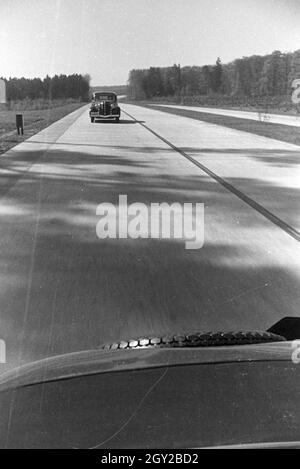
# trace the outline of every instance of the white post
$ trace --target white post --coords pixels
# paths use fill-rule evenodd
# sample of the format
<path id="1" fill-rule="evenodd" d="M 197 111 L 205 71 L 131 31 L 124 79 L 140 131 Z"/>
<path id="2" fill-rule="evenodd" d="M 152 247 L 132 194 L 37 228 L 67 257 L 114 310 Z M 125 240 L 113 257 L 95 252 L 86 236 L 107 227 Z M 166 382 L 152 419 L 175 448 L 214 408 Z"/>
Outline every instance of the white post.
<path id="1" fill-rule="evenodd" d="M 4 340 L 0 339 L 0 363 L 6 363 L 6 345 Z"/>
<path id="2" fill-rule="evenodd" d="M 6 104 L 6 84 L 4 80 L 2 79 L 0 79 L 0 104 Z"/>

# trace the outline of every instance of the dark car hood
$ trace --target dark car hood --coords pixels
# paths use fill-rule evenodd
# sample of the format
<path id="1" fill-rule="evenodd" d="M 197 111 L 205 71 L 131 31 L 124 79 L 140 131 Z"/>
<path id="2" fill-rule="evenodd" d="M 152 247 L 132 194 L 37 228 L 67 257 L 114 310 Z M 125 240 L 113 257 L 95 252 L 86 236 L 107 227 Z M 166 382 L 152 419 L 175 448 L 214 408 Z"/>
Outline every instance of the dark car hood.
<path id="1" fill-rule="evenodd" d="M 83 351 L 54 356 L 24 365 L 6 372 L 0 375 L 0 392 L 8 388 L 29 385 L 38 383 L 98 373 L 102 373 L 168 366 L 187 365 L 211 363 L 241 362 L 291 360 L 292 348 L 292 341 L 248 345 L 201 348 L 149 348 L 133 350 L 126 350 L 104 351 L 100 349 Z"/>
<path id="2" fill-rule="evenodd" d="M 260 444 L 285 443 L 300 440 L 300 368 L 291 361 L 291 342 L 283 343 L 201 349 L 154 349 L 111 352 L 91 351 L 58 357 L 24 366 L 1 377 L 0 408 L 0 448 L 173 448 Z"/>

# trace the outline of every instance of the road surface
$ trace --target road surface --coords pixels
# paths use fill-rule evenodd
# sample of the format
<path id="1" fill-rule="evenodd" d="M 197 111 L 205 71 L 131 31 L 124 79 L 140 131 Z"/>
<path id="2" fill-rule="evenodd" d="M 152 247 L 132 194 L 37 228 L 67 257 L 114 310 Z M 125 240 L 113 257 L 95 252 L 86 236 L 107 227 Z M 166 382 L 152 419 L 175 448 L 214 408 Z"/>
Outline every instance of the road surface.
<path id="1" fill-rule="evenodd" d="M 189 110 L 194 111 L 201 113 L 207 113 L 226 116 L 259 121 L 266 121 L 270 123 L 285 125 L 290 126 L 300 127 L 300 115 L 285 115 L 273 114 L 266 112 L 265 114 L 264 112 L 260 113 L 251 111 L 242 111 L 230 109 L 213 108 L 198 106 L 172 105 L 173 104 L 164 105 L 153 103 L 155 106 L 166 107 Z"/>
<path id="2" fill-rule="evenodd" d="M 0 293 L 1 319 L 0 338 L 7 342 L 7 365 L 0 364 L 0 372 L 23 363 L 58 354 L 94 348 L 103 343 L 145 335 L 197 330 L 266 329 L 283 316 L 299 316 L 299 287 L 300 267 L 299 244 L 299 147 L 285 143 L 178 116 L 122 103 L 122 119 L 119 124 L 111 122 L 90 123 L 87 106 L 78 110 L 12 149 L 0 158 Z M 129 202 L 142 202 L 148 205 L 153 202 L 205 203 L 205 243 L 201 250 L 185 250 L 184 240 L 142 239 L 99 239 L 96 234 L 97 217 L 96 208 L 102 201 L 117 204 L 119 194 L 126 194 Z"/>

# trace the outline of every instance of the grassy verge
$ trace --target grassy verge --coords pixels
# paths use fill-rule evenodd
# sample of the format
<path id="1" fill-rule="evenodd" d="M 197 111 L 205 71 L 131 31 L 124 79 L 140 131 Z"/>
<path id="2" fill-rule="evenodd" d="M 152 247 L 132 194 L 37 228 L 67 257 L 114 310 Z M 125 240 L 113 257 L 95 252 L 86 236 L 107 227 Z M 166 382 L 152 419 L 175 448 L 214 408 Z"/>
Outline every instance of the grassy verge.
<path id="1" fill-rule="evenodd" d="M 15 111 L 15 112 L 39 110 L 48 110 L 56 107 L 60 107 L 80 102 L 80 100 L 71 98 L 59 99 L 31 99 L 27 98 L 22 100 L 12 100 L 7 103 L 6 108 L 8 110 Z"/>
<path id="2" fill-rule="evenodd" d="M 155 97 L 142 100 L 141 98 L 140 102 L 156 104 L 173 104 L 191 106 L 226 109 L 244 111 L 258 112 L 282 115 L 300 115 L 300 105 L 293 104 L 291 98 L 280 99 L 276 98 L 267 97 L 263 99 L 250 99 L 248 100 L 231 97 L 221 96 L 186 96 L 180 97 L 170 96 L 168 97 Z"/>
<path id="3" fill-rule="evenodd" d="M 4 152 L 43 129 L 58 120 L 82 106 L 84 103 L 77 102 L 75 103 L 70 103 L 60 106 L 47 109 L 29 110 L 22 111 L 24 118 L 24 135 L 17 135 L 15 123 L 16 110 L 0 110 L 0 154 L 4 153 Z"/>
<path id="4" fill-rule="evenodd" d="M 168 113 L 182 116 L 234 129 L 239 130 L 290 143 L 300 145 L 300 128 L 266 122 L 262 122 L 246 119 L 242 119 L 234 117 L 228 116 L 217 115 L 187 110 L 185 109 L 177 109 L 165 107 L 164 108 L 143 102 L 134 101 L 130 104 L 138 105 Z"/>

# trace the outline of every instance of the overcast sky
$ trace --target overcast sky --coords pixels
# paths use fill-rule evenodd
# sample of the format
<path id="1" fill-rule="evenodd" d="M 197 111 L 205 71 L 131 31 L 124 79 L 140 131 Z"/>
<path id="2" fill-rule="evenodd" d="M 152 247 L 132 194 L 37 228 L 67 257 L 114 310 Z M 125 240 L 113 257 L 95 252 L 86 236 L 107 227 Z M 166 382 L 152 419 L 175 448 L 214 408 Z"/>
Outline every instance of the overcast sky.
<path id="1" fill-rule="evenodd" d="M 154 66 L 167 66 L 177 62 L 183 65 L 201 65 L 214 63 L 218 55 L 225 62 L 244 56 L 269 53 L 275 50 L 292 51 L 300 48 L 300 0 L 0 0 L 0 76 L 34 77 L 64 73 L 90 73 L 93 85 L 113 85 L 126 83 L 130 69 Z"/>

